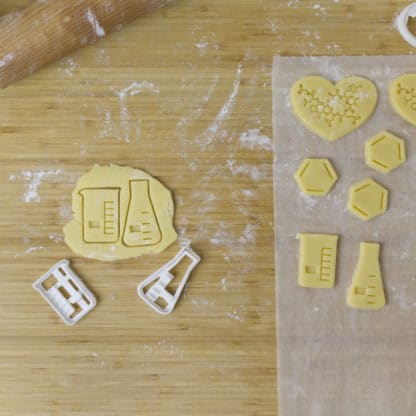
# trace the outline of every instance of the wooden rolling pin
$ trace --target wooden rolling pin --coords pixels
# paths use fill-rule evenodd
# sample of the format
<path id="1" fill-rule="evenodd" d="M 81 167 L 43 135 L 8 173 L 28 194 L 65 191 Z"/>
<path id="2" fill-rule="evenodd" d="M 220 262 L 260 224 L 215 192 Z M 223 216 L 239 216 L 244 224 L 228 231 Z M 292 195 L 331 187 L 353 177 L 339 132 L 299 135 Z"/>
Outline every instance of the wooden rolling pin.
<path id="1" fill-rule="evenodd" d="M 3 16 L 0 20 L 0 87 L 3 88 L 72 52 L 77 49 L 92 43 L 114 30 L 122 24 L 130 21 L 150 11 L 163 6 L 174 0 L 37 0 L 26 9 Z"/>

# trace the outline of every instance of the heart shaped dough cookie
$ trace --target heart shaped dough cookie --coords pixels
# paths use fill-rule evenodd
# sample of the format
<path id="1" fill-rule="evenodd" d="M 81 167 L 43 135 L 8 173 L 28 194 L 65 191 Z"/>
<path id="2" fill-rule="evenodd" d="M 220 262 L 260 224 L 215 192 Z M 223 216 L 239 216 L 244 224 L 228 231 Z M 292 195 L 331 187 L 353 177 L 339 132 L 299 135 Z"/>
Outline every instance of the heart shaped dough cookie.
<path id="1" fill-rule="evenodd" d="M 335 85 L 325 78 L 317 76 L 309 76 L 298 80 L 291 88 L 291 99 L 293 110 L 298 119 L 309 129 L 320 136 L 330 141 L 334 141 L 346 135 L 361 126 L 371 115 L 375 108 L 378 96 L 376 87 L 371 81 L 358 77 L 349 77 L 342 80 Z"/>
<path id="2" fill-rule="evenodd" d="M 393 108 L 399 115 L 412 124 L 416 126 L 416 74 L 405 74 L 394 80 L 389 89 L 390 101 Z"/>

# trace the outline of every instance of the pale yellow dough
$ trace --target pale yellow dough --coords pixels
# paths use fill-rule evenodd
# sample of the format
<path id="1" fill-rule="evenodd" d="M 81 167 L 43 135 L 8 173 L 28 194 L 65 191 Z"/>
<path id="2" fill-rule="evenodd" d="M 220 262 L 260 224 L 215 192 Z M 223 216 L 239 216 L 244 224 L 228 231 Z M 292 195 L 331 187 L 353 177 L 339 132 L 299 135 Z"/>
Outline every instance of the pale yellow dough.
<path id="1" fill-rule="evenodd" d="M 365 221 L 366 221 L 383 214 L 387 211 L 389 194 L 388 190 L 378 183 L 371 179 L 367 178 L 355 184 L 350 188 L 347 208 L 352 214 Z"/>
<path id="2" fill-rule="evenodd" d="M 391 85 L 389 90 L 390 102 L 393 108 L 397 113 L 411 124 L 416 125 L 416 74 L 406 74 L 395 79 Z"/>
<path id="3" fill-rule="evenodd" d="M 295 179 L 299 187 L 304 194 L 314 196 L 323 196 L 327 195 L 337 181 L 338 177 L 332 165 L 328 159 L 320 159 L 306 158 L 299 167 L 295 175 Z"/>
<path id="4" fill-rule="evenodd" d="M 376 310 L 382 308 L 385 304 L 385 297 L 379 262 L 379 255 L 380 245 L 376 243 L 361 243 L 358 263 L 352 279 L 352 284 L 348 291 L 347 300 L 348 305 L 354 308 L 361 309 Z"/>
<path id="5" fill-rule="evenodd" d="M 174 206 L 170 191 L 157 180 L 142 170 L 114 165 L 102 167 L 95 165 L 91 171 L 79 178 L 72 196 L 73 220 L 64 227 L 65 241 L 74 252 L 85 257 L 106 261 L 111 261 L 136 257 L 148 253 L 158 253 L 164 250 L 178 238 L 173 226 Z"/>
<path id="6" fill-rule="evenodd" d="M 383 173 L 388 173 L 402 165 L 406 160 L 406 153 L 404 140 L 388 132 L 381 132 L 366 142 L 365 151 L 366 161 L 367 165 Z"/>
<path id="7" fill-rule="evenodd" d="M 309 129 L 323 138 L 330 141 L 334 141 L 350 133 L 362 125 L 372 114 L 376 106 L 378 95 L 375 85 L 367 79 L 356 77 L 348 77 L 334 85 L 327 79 L 317 76 L 308 76 L 297 81 L 291 88 L 291 99 L 293 110 L 298 119 Z"/>
<path id="8" fill-rule="evenodd" d="M 300 241 L 299 264 L 299 269 L 298 282 L 300 286 L 314 288 L 334 288 L 336 269 L 337 247 L 338 235 L 312 234 L 303 233 L 296 236 Z"/>

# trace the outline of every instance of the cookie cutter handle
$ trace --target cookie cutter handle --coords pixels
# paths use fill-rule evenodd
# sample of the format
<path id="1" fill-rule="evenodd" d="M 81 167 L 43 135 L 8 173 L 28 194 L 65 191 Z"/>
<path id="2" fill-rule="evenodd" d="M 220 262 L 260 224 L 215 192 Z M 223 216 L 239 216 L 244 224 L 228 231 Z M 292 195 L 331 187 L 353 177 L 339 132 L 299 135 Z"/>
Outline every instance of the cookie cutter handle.
<path id="1" fill-rule="evenodd" d="M 416 36 L 410 31 L 408 26 L 409 18 L 416 17 L 416 1 L 405 8 L 396 19 L 396 23 L 398 30 L 405 41 L 409 43 L 411 46 L 416 47 Z"/>

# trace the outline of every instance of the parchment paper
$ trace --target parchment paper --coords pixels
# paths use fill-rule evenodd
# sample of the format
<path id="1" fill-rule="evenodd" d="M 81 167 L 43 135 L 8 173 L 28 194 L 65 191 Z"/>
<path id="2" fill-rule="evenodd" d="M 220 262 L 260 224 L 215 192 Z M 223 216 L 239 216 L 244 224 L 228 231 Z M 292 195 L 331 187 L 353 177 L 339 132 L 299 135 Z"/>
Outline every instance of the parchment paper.
<path id="1" fill-rule="evenodd" d="M 393 112 L 389 105 L 388 88 L 393 79 L 405 73 L 416 72 L 416 57 L 393 56 L 389 57 L 341 57 L 275 58 L 273 77 L 273 104 L 275 159 L 274 163 L 276 258 L 278 316 L 278 360 L 280 416 L 414 416 L 416 412 L 416 292 L 415 243 L 416 219 L 415 205 L 416 177 L 416 129 Z M 306 75 L 321 75 L 335 82 L 347 76 L 357 75 L 368 78 L 376 84 L 379 94 L 379 102 L 375 113 L 368 122 L 356 131 L 334 143 L 327 142 L 312 133 L 297 121 L 290 106 L 289 93 L 292 83 Z M 297 232 L 335 233 L 340 235 L 338 250 L 337 281 L 334 289 L 301 289 L 297 283 L 298 251 Z M 353 310 L 347 306 L 345 299 L 358 258 L 359 244 L 363 241 L 381 242 L 381 264 L 388 305 L 378 312 Z M 346 208 L 349 185 L 371 176 L 390 190 L 390 201 L 388 213 L 366 223 L 351 215 Z M 364 142 L 384 129 L 406 140 L 408 160 L 407 164 L 385 176 L 366 166 L 364 155 Z M 311 198 L 303 196 L 298 189 L 293 176 L 304 157 L 329 157 L 338 173 L 340 179 L 327 197 Z"/>

